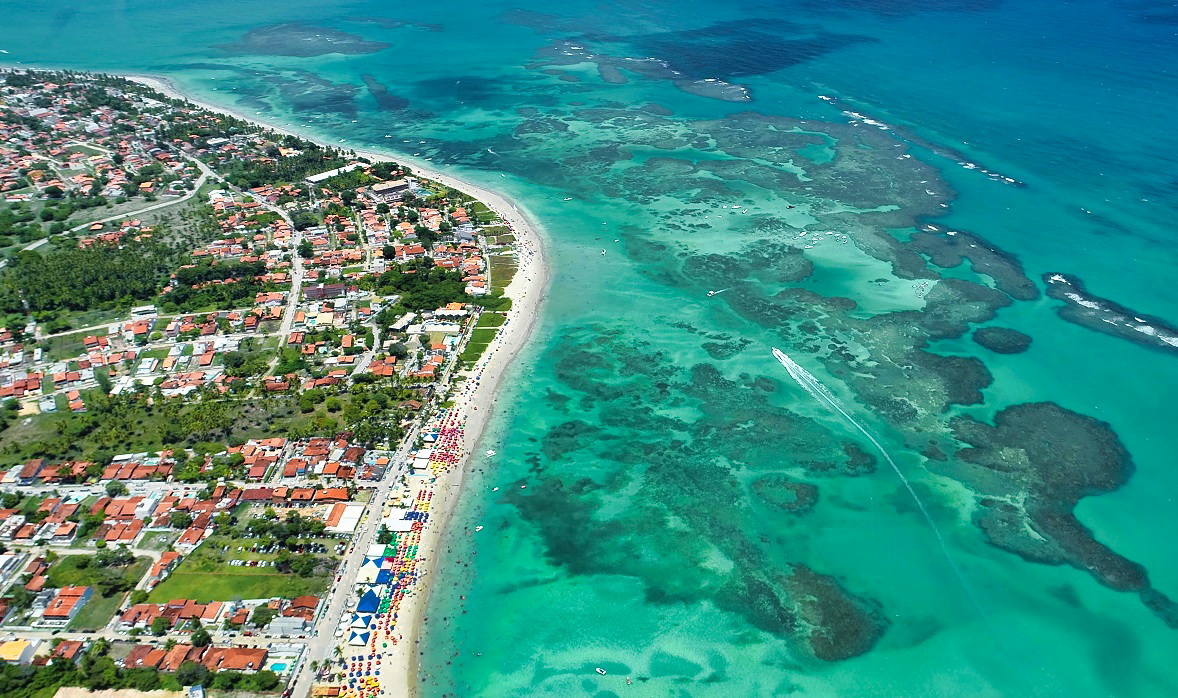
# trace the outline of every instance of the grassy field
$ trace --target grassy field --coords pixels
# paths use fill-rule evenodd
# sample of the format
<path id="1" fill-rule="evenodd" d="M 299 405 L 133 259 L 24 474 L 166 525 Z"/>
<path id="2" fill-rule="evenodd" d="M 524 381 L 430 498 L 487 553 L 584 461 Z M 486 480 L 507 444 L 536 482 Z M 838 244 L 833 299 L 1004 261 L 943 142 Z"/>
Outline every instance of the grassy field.
<path id="1" fill-rule="evenodd" d="M 94 332 L 83 331 L 54 337 L 47 339 L 49 359 L 57 361 L 78 356 L 84 352 L 85 348 L 83 341 L 84 337 L 94 334 Z"/>
<path id="2" fill-rule="evenodd" d="M 497 222 L 501 219 L 483 203 L 476 201 L 467 209 L 477 218 L 480 223 L 490 223 Z"/>
<path id="3" fill-rule="evenodd" d="M 492 285 L 491 294 L 501 294 L 514 277 L 518 269 L 518 261 L 514 256 L 500 255 L 490 255 L 490 269 Z"/>
<path id="4" fill-rule="evenodd" d="M 277 597 L 290 598 L 302 595 L 323 595 L 333 577 L 319 576 L 307 578 L 261 571 L 254 568 L 230 568 L 234 572 L 194 573 L 174 572 L 150 593 L 148 601 L 152 603 L 163 603 L 173 599 L 191 599 L 198 602 L 223 601 Z"/>
<path id="5" fill-rule="evenodd" d="M 492 328 L 502 326 L 506 320 L 506 315 L 495 312 L 484 312 L 479 316 L 476 327 L 481 328 Z"/>
<path id="6" fill-rule="evenodd" d="M 184 598 L 201 602 L 259 598 L 281 597 L 290 598 L 304 594 L 320 595 L 329 587 L 334 572 L 307 577 L 278 573 L 273 566 L 261 567 L 230 566 L 230 560 L 274 560 L 277 554 L 254 553 L 248 550 L 236 551 L 237 546 L 247 547 L 257 543 L 257 539 L 241 539 L 214 535 L 209 538 L 181 563 L 177 569 L 149 594 L 149 601 L 155 603 Z M 340 541 L 328 538 L 299 539 L 305 542 L 322 542 L 330 548 Z"/>
<path id="7" fill-rule="evenodd" d="M 473 332 L 469 341 L 459 357 L 460 361 L 468 363 L 474 363 L 481 357 L 490 343 L 498 332 L 497 328 L 476 328 Z"/>
<path id="8" fill-rule="evenodd" d="M 141 537 L 137 547 L 141 549 L 164 551 L 179 537 L 181 531 L 151 531 L 146 533 Z"/>
<path id="9" fill-rule="evenodd" d="M 108 568 L 94 564 L 94 555 L 64 555 L 51 566 L 48 572 L 48 586 L 59 587 L 74 585 L 92 586 L 101 579 Z M 146 556 L 136 558 L 134 563 L 124 568 L 123 577 L 134 584 L 140 580 L 152 564 L 152 559 Z M 90 563 L 86 566 L 82 567 L 84 559 Z"/>
<path id="10" fill-rule="evenodd" d="M 96 593 L 69 623 L 67 629 L 73 631 L 94 631 L 102 629 L 114 616 L 121 604 L 125 594 L 121 592 L 108 598 Z"/>

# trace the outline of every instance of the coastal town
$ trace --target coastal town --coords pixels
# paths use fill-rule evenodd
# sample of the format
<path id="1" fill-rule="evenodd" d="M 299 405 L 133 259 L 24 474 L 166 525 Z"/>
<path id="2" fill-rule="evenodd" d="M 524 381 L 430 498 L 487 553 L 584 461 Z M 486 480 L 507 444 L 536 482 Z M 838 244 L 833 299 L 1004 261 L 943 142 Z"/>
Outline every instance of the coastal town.
<path id="1" fill-rule="evenodd" d="M 440 532 L 487 412 L 487 398 L 525 333 L 543 284 L 536 244 L 522 219 L 479 190 L 378 157 L 335 149 L 204 108 L 128 79 L 80 73 L 0 72 L 0 542 L 0 695 L 53 686 L 328 696 L 403 695 L 415 661 L 413 645 Z"/>

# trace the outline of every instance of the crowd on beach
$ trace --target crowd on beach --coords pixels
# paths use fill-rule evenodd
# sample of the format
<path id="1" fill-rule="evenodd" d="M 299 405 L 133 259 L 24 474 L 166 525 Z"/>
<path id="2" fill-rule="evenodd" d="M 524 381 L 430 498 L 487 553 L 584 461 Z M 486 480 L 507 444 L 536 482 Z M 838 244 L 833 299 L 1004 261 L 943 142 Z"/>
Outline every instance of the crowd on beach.
<path id="1" fill-rule="evenodd" d="M 405 689 L 404 679 L 422 684 L 431 678 L 415 671 L 424 652 L 420 630 L 430 619 L 425 614 L 431 576 L 439 572 L 434 558 L 440 557 L 440 542 L 448 516 L 461 490 L 466 459 L 474 447 L 496 401 L 495 389 L 507 364 L 522 345 L 541 294 L 544 272 L 539 245 L 525 233 L 514 246 L 520 268 L 508 291 L 514 303 L 494 341 L 467 374 L 449 407 L 441 409 L 422 433 L 437 433 L 427 474 L 420 478 L 412 510 L 413 531 L 399 533 L 385 549 L 383 562 L 393 573 L 366 644 L 345 650 L 346 682 L 340 695 L 349 698 L 373 698 L 380 695 L 401 695 Z M 452 585 L 470 584 L 475 573 L 472 560 L 453 561 L 462 569 L 441 572 Z M 518 235 L 521 231 L 509 220 L 504 221 L 512 233 Z M 453 542 L 447 548 L 447 553 L 453 553 Z M 466 530 L 464 535 L 471 536 L 476 531 Z"/>

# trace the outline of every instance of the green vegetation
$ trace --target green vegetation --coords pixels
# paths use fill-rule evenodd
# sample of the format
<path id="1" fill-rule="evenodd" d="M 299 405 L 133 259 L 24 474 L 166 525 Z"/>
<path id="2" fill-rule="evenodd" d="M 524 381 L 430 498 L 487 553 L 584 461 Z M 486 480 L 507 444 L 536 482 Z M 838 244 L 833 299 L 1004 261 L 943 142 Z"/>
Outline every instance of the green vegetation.
<path id="1" fill-rule="evenodd" d="M 293 398 L 273 398 L 249 402 L 231 402 L 220 400 L 158 400 L 149 405 L 144 395 L 132 393 L 108 397 L 96 390 L 84 394 L 88 412 L 44 414 L 15 422 L 0 434 L 0 464 L 16 464 L 38 456 L 58 460 L 84 459 L 106 464 L 115 453 L 134 451 L 155 451 L 172 446 L 191 446 L 204 442 L 223 443 L 237 439 L 259 438 L 285 433 L 302 419 L 297 415 Z"/>
<path id="2" fill-rule="evenodd" d="M 466 363 L 473 363 L 478 361 L 494 338 L 498 331 L 496 328 L 477 328 L 472 331 L 470 339 L 460 355 L 459 360 Z"/>
<path id="3" fill-rule="evenodd" d="M 489 259 L 490 267 L 490 273 L 492 284 L 491 293 L 497 295 L 502 293 L 510 283 L 518 270 L 518 261 L 515 257 L 506 255 L 490 255 Z"/>
<path id="4" fill-rule="evenodd" d="M 120 669 L 110 655 L 110 641 L 98 638 L 76 662 L 54 661 L 42 667 L 7 664 L 0 666 L 0 694 L 6 698 L 51 698 L 63 686 L 77 686 L 92 690 L 117 689 L 180 691 L 183 686 L 202 684 L 212 689 L 248 693 L 271 692 L 279 686 L 280 680 L 273 671 L 265 670 L 250 674 L 230 671 L 211 672 L 203 666 L 190 661 L 183 663 L 175 674 L 166 674 L 150 668 Z"/>
<path id="5" fill-rule="evenodd" d="M 466 207 L 473 217 L 481 224 L 497 222 L 501 219 L 484 204 L 478 201 L 476 201 Z"/>
<path id="6" fill-rule="evenodd" d="M 322 521 L 302 517 L 292 512 L 282 522 L 272 517 L 272 511 L 266 510 L 268 514 L 254 518 L 236 532 L 221 533 L 211 536 L 186 558 L 176 570 L 149 595 L 149 602 L 161 602 L 176 598 L 190 598 L 202 602 L 215 600 L 226 601 L 238 598 L 267 598 L 273 596 L 292 597 L 307 594 L 318 595 L 328 588 L 336 562 L 329 557 L 302 552 L 300 546 L 317 543 L 329 548 L 339 541 L 322 536 L 324 525 Z M 267 561 L 265 566 L 234 565 L 229 563 L 237 561 Z M 254 552 L 251 547 L 264 551 L 276 547 L 277 552 Z"/>
<path id="7" fill-rule="evenodd" d="M 135 586 L 151 565 L 151 557 L 135 557 L 128 551 L 119 548 L 118 550 L 102 550 L 94 555 L 76 554 L 64 555 L 49 568 L 47 582 L 50 587 L 61 587 L 74 585 L 91 586 L 104 595 L 111 595 L 129 590 Z"/>
<path id="8" fill-rule="evenodd" d="M 238 262 L 222 262 L 212 265 L 211 260 L 192 266 L 180 268 L 176 273 L 174 288 L 159 298 L 159 306 L 166 312 L 189 312 L 212 309 L 229 309 L 252 305 L 254 297 L 259 292 L 277 290 L 277 285 L 259 282 L 254 278 L 266 273 L 265 263 L 261 262 L 242 263 Z M 223 283 L 229 280 L 233 283 Z"/>
<path id="9" fill-rule="evenodd" d="M 496 328 L 501 326 L 505 323 L 507 318 L 506 314 L 494 312 L 484 312 L 479 317 L 476 324 L 476 328 L 484 328 L 489 327 Z"/>
<path id="10" fill-rule="evenodd" d="M 30 311 L 87 310 L 98 308 L 129 307 L 137 302 L 153 299 L 170 268 L 174 254 L 168 247 L 153 242 L 139 243 L 131 242 L 122 247 L 97 245 L 86 248 L 68 249 L 46 256 L 30 252 L 19 253 L 0 277 L 0 313 L 24 313 L 26 302 Z"/>
<path id="11" fill-rule="evenodd" d="M 123 592 L 108 596 L 101 595 L 96 593 L 69 623 L 67 629 L 71 631 L 97 631 L 103 629 L 111 620 L 121 605 L 124 596 Z"/>
<path id="12" fill-rule="evenodd" d="M 330 578 L 326 577 L 303 578 L 291 575 L 282 575 L 256 568 L 228 567 L 219 571 L 202 573 L 175 571 L 151 592 L 148 600 L 152 603 L 163 603 L 172 599 L 183 598 L 202 602 L 275 597 L 293 598 L 302 595 L 322 595 L 329 586 Z"/>

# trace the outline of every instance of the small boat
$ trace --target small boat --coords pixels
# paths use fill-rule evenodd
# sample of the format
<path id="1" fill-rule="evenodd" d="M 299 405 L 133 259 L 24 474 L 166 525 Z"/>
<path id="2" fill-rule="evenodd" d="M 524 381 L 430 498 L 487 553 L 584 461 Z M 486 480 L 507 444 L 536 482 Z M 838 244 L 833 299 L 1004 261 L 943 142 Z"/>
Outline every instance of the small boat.
<path id="1" fill-rule="evenodd" d="M 481 526 L 476 526 L 475 531 L 478 532 L 482 530 L 483 530 L 484 527 L 480 525 Z"/>
<path id="2" fill-rule="evenodd" d="M 499 487 L 495 487 L 491 490 L 494 492 L 499 490 Z"/>
<path id="3" fill-rule="evenodd" d="M 572 197 L 567 197 L 563 199 L 563 200 L 567 202 L 568 201 L 572 200 Z"/>
<path id="4" fill-rule="evenodd" d="M 713 290 L 706 293 L 707 297 L 712 297 L 719 294 L 731 289 L 721 289 L 719 290 Z"/>
<path id="5" fill-rule="evenodd" d="M 388 134 L 387 134 L 383 137 L 386 138 L 391 138 L 392 136 Z"/>
<path id="6" fill-rule="evenodd" d="M 603 249 L 601 252 L 602 255 L 605 255 L 607 253 L 606 250 Z"/>
<path id="7" fill-rule="evenodd" d="M 486 456 L 490 457 L 496 455 L 497 452 L 493 450 L 487 450 L 486 452 Z"/>
<path id="8" fill-rule="evenodd" d="M 598 673 L 602 675 L 606 675 L 607 672 L 603 669 L 599 667 L 598 667 L 594 670 Z"/>

